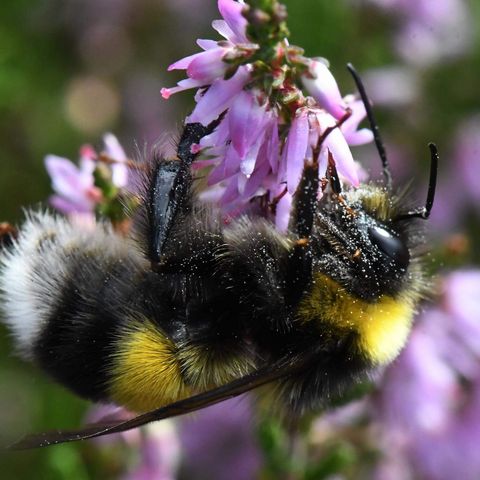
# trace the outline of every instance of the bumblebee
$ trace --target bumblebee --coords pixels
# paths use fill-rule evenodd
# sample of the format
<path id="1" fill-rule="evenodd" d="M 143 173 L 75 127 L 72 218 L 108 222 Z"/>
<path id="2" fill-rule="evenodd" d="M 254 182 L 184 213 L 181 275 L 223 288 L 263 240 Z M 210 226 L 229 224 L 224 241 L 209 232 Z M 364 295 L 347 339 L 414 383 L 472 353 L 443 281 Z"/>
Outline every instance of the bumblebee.
<path id="1" fill-rule="evenodd" d="M 342 190 L 333 161 L 329 168 L 328 184 L 321 200 L 317 201 L 319 178 L 316 164 L 305 165 L 287 233 L 280 233 L 268 219 L 244 216 L 225 225 L 218 210 L 195 201 L 190 168 L 195 156 L 190 147 L 217 126 L 218 120 L 210 125 L 187 124 L 179 141 L 176 160 L 155 159 L 146 178 L 141 205 L 134 221 L 134 235 L 129 239 L 117 234 L 108 226 L 100 223 L 90 232 L 49 213 L 31 213 L 15 238 L 1 252 L 0 285 L 4 318 L 13 333 L 19 352 L 76 394 L 97 402 L 112 402 L 143 414 L 126 422 L 93 425 L 74 432 L 58 431 L 26 437 L 15 448 L 42 446 L 126 430 L 153 421 L 198 409 L 269 383 L 285 410 L 299 414 L 323 405 L 377 368 L 394 360 L 406 341 L 416 308 L 426 286 L 422 264 L 423 237 L 417 223 L 428 216 L 433 204 L 437 159 L 436 148 L 431 144 L 432 163 L 426 207 L 411 209 L 393 192 L 385 155 L 362 84 L 357 80 L 375 134 L 375 138 L 384 166 L 386 185 L 370 184 Z"/>

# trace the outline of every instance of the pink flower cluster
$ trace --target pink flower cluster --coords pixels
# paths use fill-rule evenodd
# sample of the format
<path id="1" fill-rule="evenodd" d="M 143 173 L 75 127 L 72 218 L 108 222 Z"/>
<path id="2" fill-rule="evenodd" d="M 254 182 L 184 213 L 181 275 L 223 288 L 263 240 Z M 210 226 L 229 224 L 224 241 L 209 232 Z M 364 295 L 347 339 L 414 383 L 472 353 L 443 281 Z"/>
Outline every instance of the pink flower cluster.
<path id="1" fill-rule="evenodd" d="M 47 155 L 45 159 L 45 165 L 52 182 L 52 187 L 55 192 L 50 198 L 50 204 L 57 210 L 65 214 L 83 214 L 92 215 L 96 207 L 103 199 L 102 190 L 95 185 L 94 172 L 97 167 L 98 153 L 89 145 L 84 145 L 80 150 L 78 166 L 68 159 L 54 155 Z M 114 134 L 108 133 L 103 136 L 104 146 L 102 153 L 113 161 L 109 166 L 111 173 L 111 180 L 114 186 L 122 189 L 128 185 L 128 168 L 126 164 L 127 156 Z"/>
<path id="2" fill-rule="evenodd" d="M 401 56 L 409 63 L 423 68 L 428 65 L 460 56 L 471 47 L 474 36 L 474 25 L 468 11 L 468 2 L 460 0 L 370 0 L 381 8 L 391 11 L 396 18 L 400 20 L 398 33 L 396 39 L 396 47 Z"/>
<path id="3" fill-rule="evenodd" d="M 188 78 L 179 82 L 176 87 L 161 89 L 163 97 L 191 88 L 198 88 L 195 107 L 186 122 L 207 125 L 223 114 L 222 120 L 213 133 L 202 139 L 196 149 L 201 154 L 194 167 L 198 168 L 209 167 L 208 184 L 210 189 L 203 193 L 203 198 L 220 202 L 228 214 L 233 215 L 251 207 L 251 199 L 265 197 L 269 204 L 276 203 L 276 225 L 282 230 L 287 229 L 292 200 L 299 183 L 305 162 L 318 162 L 320 178 L 325 176 L 329 154 L 333 157 L 339 174 L 354 186 L 358 185 L 357 168 L 348 145 L 359 145 L 372 141 L 373 137 L 371 130 L 357 128 L 365 116 L 365 107 L 351 96 L 342 97 L 337 84 L 325 62 L 320 59 L 309 59 L 300 55 L 295 47 L 290 47 L 285 38 L 276 45 L 276 54 L 268 67 L 270 75 L 265 75 L 265 63 L 258 67 L 255 56 L 264 46 L 254 43 L 248 36 L 246 14 L 250 8 L 246 3 L 229 0 L 218 0 L 218 7 L 223 19 L 214 21 L 212 25 L 225 39 L 220 41 L 198 40 L 198 44 L 204 51 L 184 58 L 172 64 L 168 70 L 185 69 Z M 311 96 L 305 97 L 301 89 L 302 84 Z M 272 78 L 270 86 L 265 87 L 266 77 Z"/>
<path id="4" fill-rule="evenodd" d="M 384 433 L 384 439 L 390 451 L 396 453 L 381 468 L 390 472 L 388 478 L 396 479 L 411 478 L 405 475 L 405 471 L 393 475 L 390 461 L 404 465 L 411 463 L 418 478 L 444 479 L 457 478 L 467 479 L 480 478 L 480 458 L 478 454 L 478 432 L 480 428 L 480 373 L 480 269 L 455 271 L 444 278 L 442 303 L 425 311 L 413 331 L 408 344 L 396 363 L 387 371 L 376 408 Z"/>

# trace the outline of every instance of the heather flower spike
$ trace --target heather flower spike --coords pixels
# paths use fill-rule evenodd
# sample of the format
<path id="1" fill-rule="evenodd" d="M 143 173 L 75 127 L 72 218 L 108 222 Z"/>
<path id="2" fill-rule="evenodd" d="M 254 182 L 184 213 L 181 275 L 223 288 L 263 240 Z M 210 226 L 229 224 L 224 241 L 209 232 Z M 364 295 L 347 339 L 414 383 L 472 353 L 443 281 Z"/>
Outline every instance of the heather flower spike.
<path id="1" fill-rule="evenodd" d="M 203 51 L 177 61 L 168 68 L 185 70 L 188 78 L 179 82 L 175 87 L 162 89 L 162 96 L 166 99 L 175 93 L 191 88 L 198 88 L 195 98 L 196 106 L 185 122 L 207 125 L 223 114 L 222 120 L 215 131 L 194 147 L 199 154 L 195 169 L 208 168 L 208 186 L 216 191 L 201 197 L 219 199 L 226 213 L 231 216 L 261 204 L 268 205 L 281 194 L 275 208 L 266 208 L 264 215 L 275 210 L 277 226 L 283 231 L 287 228 L 292 202 L 306 162 L 318 162 L 320 179 L 325 177 L 328 159 L 331 154 L 341 178 L 354 186 L 359 185 L 357 169 L 349 146 L 372 142 L 372 131 L 358 128 L 366 113 L 363 104 L 352 96 L 342 96 L 336 81 L 324 60 L 304 58 L 302 49 L 289 44 L 285 8 L 275 0 L 249 0 L 245 1 L 219 0 L 218 7 L 223 19 L 214 21 L 212 26 L 223 38 L 217 41 L 201 39 L 197 43 Z"/>
<path id="2" fill-rule="evenodd" d="M 80 148 L 78 166 L 68 159 L 53 155 L 47 155 L 45 159 L 45 165 L 52 182 L 52 187 L 55 193 L 50 198 L 50 204 L 57 210 L 73 218 L 90 219 L 93 223 L 96 212 L 101 213 L 114 222 L 121 221 L 123 217 L 123 204 L 129 203 L 131 194 L 126 190 L 129 183 L 129 171 L 127 155 L 116 137 L 110 133 L 106 133 L 103 138 L 104 146 L 99 155 L 91 145 L 85 145 Z M 108 159 L 108 164 L 100 160 Z"/>

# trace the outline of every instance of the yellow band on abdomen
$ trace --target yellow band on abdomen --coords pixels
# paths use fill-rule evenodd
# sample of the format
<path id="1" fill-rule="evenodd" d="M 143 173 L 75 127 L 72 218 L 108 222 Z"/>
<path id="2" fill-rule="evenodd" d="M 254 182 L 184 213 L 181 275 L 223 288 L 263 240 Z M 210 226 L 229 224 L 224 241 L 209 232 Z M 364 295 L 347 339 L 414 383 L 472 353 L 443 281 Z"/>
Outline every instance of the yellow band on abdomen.
<path id="1" fill-rule="evenodd" d="M 110 394 L 112 401 L 133 411 L 140 412 L 151 410 L 189 396 L 190 390 L 185 384 L 182 377 L 174 343 L 149 321 L 133 321 L 118 340 L 114 357 L 114 364 L 110 389 Z"/>

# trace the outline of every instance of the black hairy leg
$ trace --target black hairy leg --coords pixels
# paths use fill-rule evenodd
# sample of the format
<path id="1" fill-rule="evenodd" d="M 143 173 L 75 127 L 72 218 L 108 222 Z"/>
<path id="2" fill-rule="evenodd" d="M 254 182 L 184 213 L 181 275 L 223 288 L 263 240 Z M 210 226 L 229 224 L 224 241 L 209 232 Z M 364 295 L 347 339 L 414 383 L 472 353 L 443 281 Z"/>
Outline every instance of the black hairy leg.
<path id="1" fill-rule="evenodd" d="M 154 270 L 158 269 L 162 262 L 162 257 L 172 226 L 178 221 L 180 216 L 185 216 L 191 210 L 191 199 L 190 192 L 192 179 L 190 169 L 196 153 L 192 152 L 192 146 L 197 143 L 205 136 L 211 133 L 218 125 L 221 117 L 205 127 L 199 123 L 185 124 L 177 149 L 177 158 L 173 159 L 154 158 L 153 164 L 145 183 L 144 214 L 144 221 L 147 239 L 147 254 Z"/>

